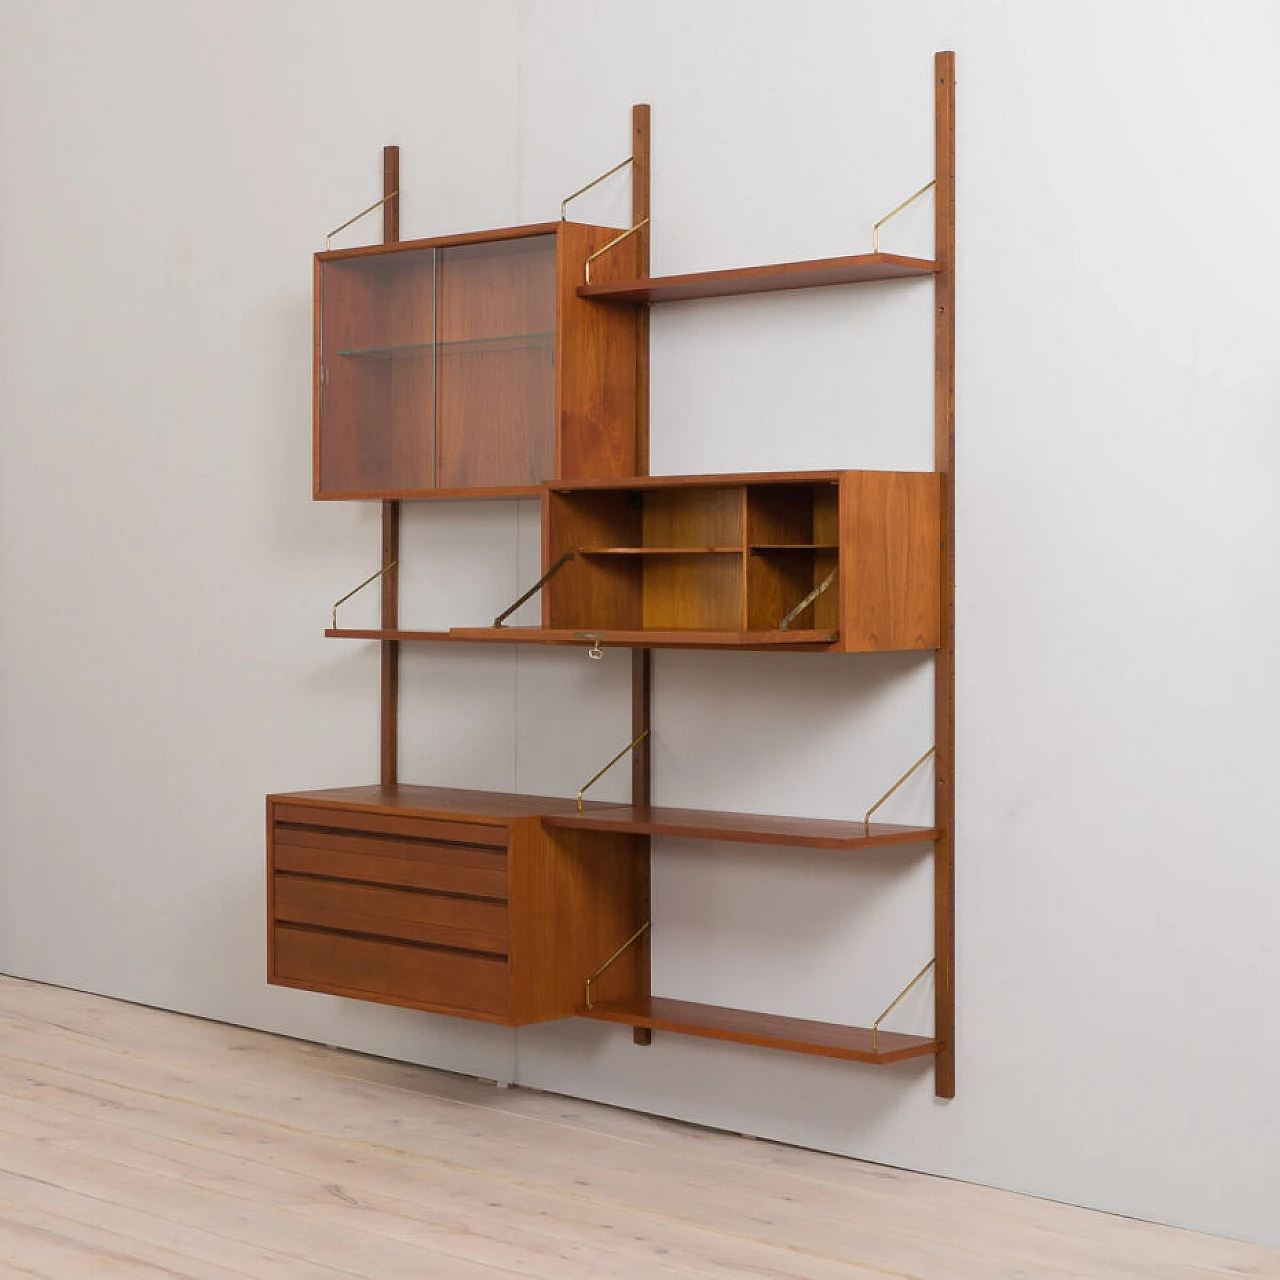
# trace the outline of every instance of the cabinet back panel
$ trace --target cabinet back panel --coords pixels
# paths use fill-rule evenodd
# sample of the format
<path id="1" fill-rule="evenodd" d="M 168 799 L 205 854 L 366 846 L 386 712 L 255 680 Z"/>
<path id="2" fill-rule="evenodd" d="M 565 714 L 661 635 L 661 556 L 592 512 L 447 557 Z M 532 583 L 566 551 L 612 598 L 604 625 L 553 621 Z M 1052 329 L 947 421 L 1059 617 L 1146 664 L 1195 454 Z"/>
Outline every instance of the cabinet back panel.
<path id="1" fill-rule="evenodd" d="M 776 630 L 783 619 L 813 590 L 821 585 L 838 563 L 838 550 L 831 549 L 756 551 L 748 556 L 748 625 L 750 630 Z M 837 579 L 788 624 L 790 630 L 837 630 L 839 625 L 839 583 Z"/>
<path id="2" fill-rule="evenodd" d="M 814 541 L 814 486 L 802 485 L 756 485 L 748 487 L 748 542 L 752 544 L 795 544 Z"/>
<path id="3" fill-rule="evenodd" d="M 579 557 L 563 567 L 548 585 L 544 615 L 545 625 L 558 628 L 589 629 L 634 629 L 643 625 L 643 566 L 637 557 Z"/>
<path id="4" fill-rule="evenodd" d="M 743 630 L 745 626 L 743 568 L 741 555 L 689 555 L 646 557 L 643 569 L 643 627 L 660 630 Z"/>
<path id="5" fill-rule="evenodd" d="M 437 293 L 437 328 L 440 343 L 513 338 L 525 334 L 554 332 L 556 320 L 556 236 L 547 235 L 441 249 Z"/>
<path id="6" fill-rule="evenodd" d="M 553 339 L 490 350 L 464 347 L 440 349 L 436 415 L 439 423 L 438 487 L 457 488 L 537 484 L 553 473 L 555 462 L 554 421 L 555 372 Z"/>
<path id="7" fill-rule="evenodd" d="M 643 544 L 650 547 L 680 547 L 741 546 L 743 541 L 745 492 L 739 488 L 708 488 L 704 489 L 663 489 L 646 491 L 643 496 Z"/>
<path id="8" fill-rule="evenodd" d="M 534 484 L 555 474 L 555 416 L 556 236 L 548 235 L 441 249 L 437 291 L 438 370 L 436 404 L 438 463 L 437 484 L 443 488 Z"/>

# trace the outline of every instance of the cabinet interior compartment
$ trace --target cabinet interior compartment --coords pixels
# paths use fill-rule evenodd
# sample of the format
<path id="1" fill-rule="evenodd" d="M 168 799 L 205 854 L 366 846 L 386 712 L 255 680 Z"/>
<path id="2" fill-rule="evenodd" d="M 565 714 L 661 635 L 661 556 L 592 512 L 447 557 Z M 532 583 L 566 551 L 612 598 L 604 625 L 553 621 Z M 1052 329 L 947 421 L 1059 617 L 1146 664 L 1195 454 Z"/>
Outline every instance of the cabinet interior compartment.
<path id="1" fill-rule="evenodd" d="M 317 486 L 319 492 L 432 487 L 436 466 L 434 411 L 436 319 L 433 297 L 438 251 L 427 248 L 401 254 L 319 261 L 317 265 Z"/>
<path id="2" fill-rule="evenodd" d="M 747 487 L 747 626 L 749 630 L 774 630 L 809 593 L 820 587 L 837 566 L 839 555 L 838 485 L 832 481 L 806 484 L 755 484 Z M 838 583 L 834 581 L 787 624 L 790 630 L 836 630 L 840 623 Z"/>
<path id="3" fill-rule="evenodd" d="M 745 490 L 740 486 L 679 487 L 656 489 L 609 489 L 549 492 L 547 506 L 546 551 L 549 564 L 571 549 L 576 556 L 548 582 L 544 607 L 544 624 L 553 628 L 741 631 L 745 622 L 744 544 Z"/>

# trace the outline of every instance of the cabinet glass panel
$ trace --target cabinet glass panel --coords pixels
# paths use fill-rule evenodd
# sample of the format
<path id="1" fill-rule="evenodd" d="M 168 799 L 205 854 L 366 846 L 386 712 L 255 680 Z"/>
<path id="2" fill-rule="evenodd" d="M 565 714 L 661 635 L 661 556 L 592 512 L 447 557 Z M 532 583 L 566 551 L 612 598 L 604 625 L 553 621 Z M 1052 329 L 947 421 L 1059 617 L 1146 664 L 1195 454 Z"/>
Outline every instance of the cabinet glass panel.
<path id="1" fill-rule="evenodd" d="M 321 493 L 433 487 L 436 465 L 434 411 L 436 376 L 435 281 L 438 251 L 429 248 L 407 253 L 321 262 L 319 278 L 318 403 L 319 442 L 318 481 Z"/>
<path id="2" fill-rule="evenodd" d="M 555 473 L 556 236 L 546 235 L 441 249 L 437 282 L 437 485 L 443 489 L 535 484 Z"/>
<path id="3" fill-rule="evenodd" d="M 322 496 L 426 492 L 430 490 L 534 485 L 556 473 L 556 235 L 549 234 L 459 246 L 426 248 L 321 260 L 319 277 L 318 398 L 318 491 Z"/>

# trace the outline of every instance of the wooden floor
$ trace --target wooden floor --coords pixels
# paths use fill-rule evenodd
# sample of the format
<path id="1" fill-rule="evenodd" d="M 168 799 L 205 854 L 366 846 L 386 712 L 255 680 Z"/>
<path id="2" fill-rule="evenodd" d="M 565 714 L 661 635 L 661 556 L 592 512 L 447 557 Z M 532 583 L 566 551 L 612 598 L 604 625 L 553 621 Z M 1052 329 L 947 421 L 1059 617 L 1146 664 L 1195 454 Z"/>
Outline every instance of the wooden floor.
<path id="1" fill-rule="evenodd" d="M 87 1277 L 289 1278 L 399 1280 L 541 1277 L 547 1280 L 601 1280 L 606 1277 L 801 1277 L 807 1280 L 1107 1279 L 1280 1275 L 1279 1252 L 691 1127 L 544 1094 L 508 1089 L 12 979 L 0 978 L 0 1276 Z"/>

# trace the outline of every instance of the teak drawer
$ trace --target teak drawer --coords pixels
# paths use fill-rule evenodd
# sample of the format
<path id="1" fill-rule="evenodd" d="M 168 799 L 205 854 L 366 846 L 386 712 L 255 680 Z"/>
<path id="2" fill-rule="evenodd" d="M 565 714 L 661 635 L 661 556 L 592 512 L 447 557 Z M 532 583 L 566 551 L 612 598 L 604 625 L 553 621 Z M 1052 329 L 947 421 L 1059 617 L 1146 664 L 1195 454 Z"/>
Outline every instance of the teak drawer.
<path id="1" fill-rule="evenodd" d="M 508 890 L 506 849 L 484 848 L 435 840 L 411 840 L 352 831 L 302 827 L 275 823 L 275 870 L 400 887 L 505 900 Z"/>
<path id="2" fill-rule="evenodd" d="M 306 925 L 344 932 L 489 953 L 505 959 L 507 948 L 507 907 L 503 903 L 279 873 L 275 884 L 275 917 L 278 922 Z"/>
<path id="3" fill-rule="evenodd" d="M 508 1011 L 508 971 L 506 959 L 278 924 L 274 930 L 275 972 L 278 980 L 316 990 L 467 1015 L 488 1015 L 501 1021 Z"/>

